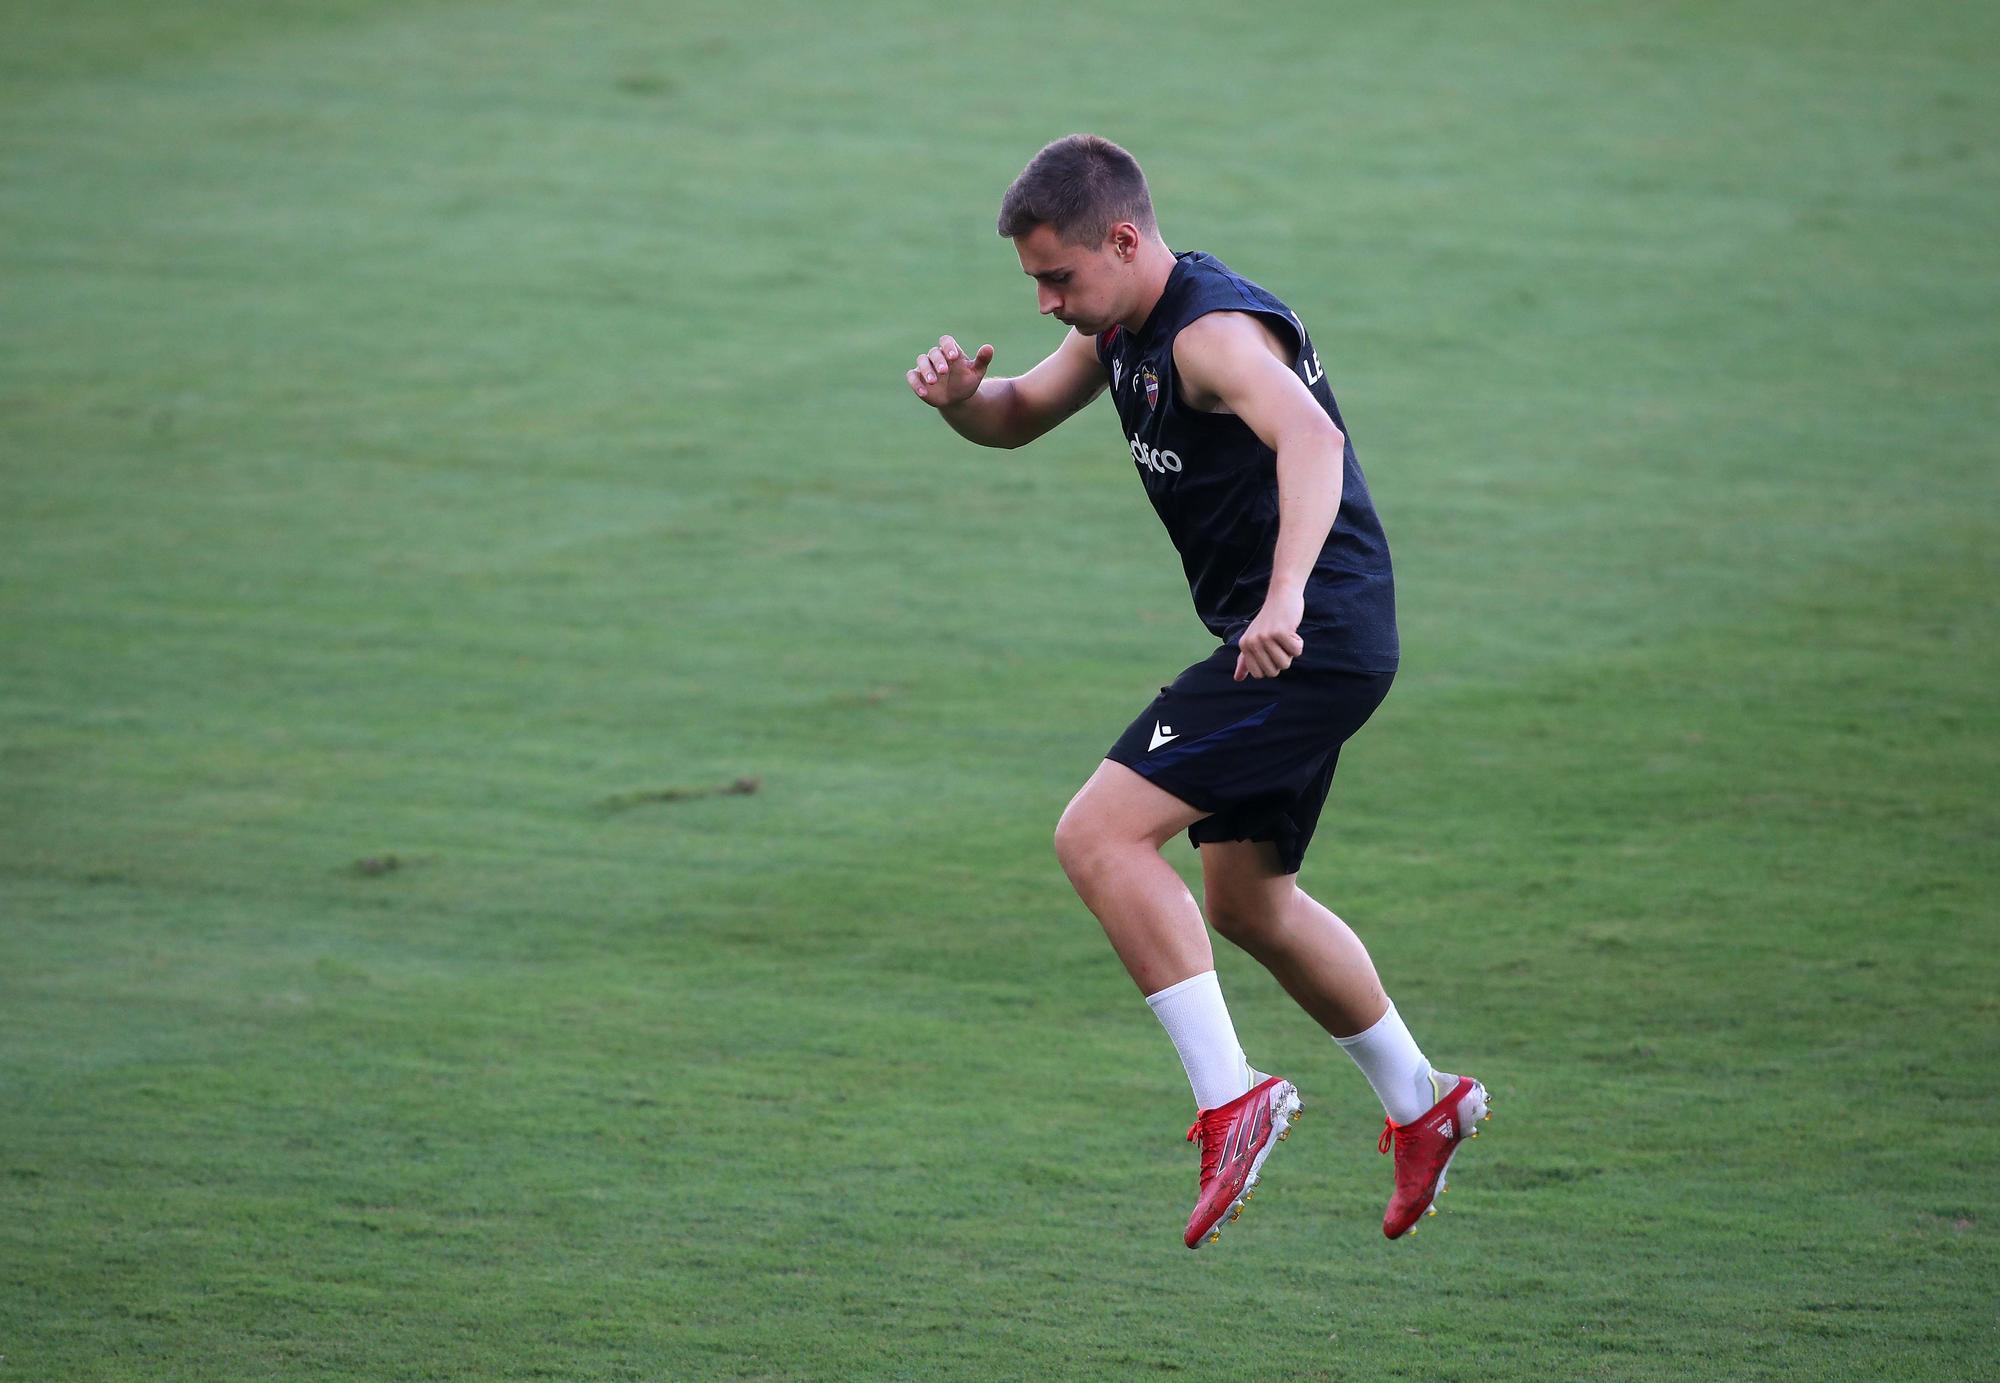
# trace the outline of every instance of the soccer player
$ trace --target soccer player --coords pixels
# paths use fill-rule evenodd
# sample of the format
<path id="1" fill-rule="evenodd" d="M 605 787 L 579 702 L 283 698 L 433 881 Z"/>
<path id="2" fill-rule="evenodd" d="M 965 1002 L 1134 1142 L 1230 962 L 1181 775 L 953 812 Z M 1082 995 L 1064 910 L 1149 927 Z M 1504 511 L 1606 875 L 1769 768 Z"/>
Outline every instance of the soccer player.
<path id="1" fill-rule="evenodd" d="M 1394 1240 L 1431 1212 L 1453 1154 L 1487 1114 L 1487 1093 L 1477 1080 L 1434 1071 L 1384 992 L 1365 946 L 1337 915 L 1297 887 L 1297 874 L 1330 786 L 1341 745 L 1365 723 L 1391 685 L 1399 656 L 1389 551 L 1319 357 L 1300 320 L 1279 299 L 1203 252 L 1174 253 L 1160 236 L 1145 178 L 1131 154 L 1105 139 L 1079 133 L 1046 145 L 1005 192 L 997 224 L 1036 286 L 1039 309 L 1071 328 L 1055 352 L 1018 378 L 991 377 L 992 345 L 967 355 L 950 335 L 917 357 L 907 385 L 960 435 L 980 445 L 1014 448 L 1036 439 L 1109 390 L 1139 478 L 1179 552 L 1197 612 L 1220 646 L 1185 671 L 1129 725 L 1064 811 L 1054 834 L 1059 861 L 1178 1050 L 1196 1099 L 1201 1188 L 1183 1240 L 1196 1249 L 1239 1214 L 1302 1105 L 1293 1083 L 1249 1066 L 1218 985 L 1204 914 L 1159 850 L 1183 829 L 1199 850 L 1208 923 L 1260 962 L 1358 1065 L 1386 1108 L 1380 1151 L 1394 1150 L 1394 1187 L 1382 1228 Z"/>

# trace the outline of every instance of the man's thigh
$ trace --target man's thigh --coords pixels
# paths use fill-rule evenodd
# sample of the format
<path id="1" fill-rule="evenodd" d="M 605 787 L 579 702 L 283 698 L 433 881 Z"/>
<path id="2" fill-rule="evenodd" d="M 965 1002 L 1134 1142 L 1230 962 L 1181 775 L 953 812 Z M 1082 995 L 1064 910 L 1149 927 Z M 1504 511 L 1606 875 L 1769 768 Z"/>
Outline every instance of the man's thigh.
<path id="1" fill-rule="evenodd" d="M 1189 804 L 1124 765 L 1106 759 L 1072 798 L 1058 827 L 1058 834 L 1083 833 L 1095 838 L 1148 842 L 1156 848 L 1210 814 Z"/>

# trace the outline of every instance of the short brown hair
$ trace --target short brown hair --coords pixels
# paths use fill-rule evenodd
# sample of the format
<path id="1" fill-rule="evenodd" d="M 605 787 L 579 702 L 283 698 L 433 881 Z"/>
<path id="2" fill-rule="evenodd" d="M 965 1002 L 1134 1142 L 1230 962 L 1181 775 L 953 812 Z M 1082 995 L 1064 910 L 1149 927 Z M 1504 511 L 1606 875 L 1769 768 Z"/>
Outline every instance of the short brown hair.
<path id="1" fill-rule="evenodd" d="M 1148 231 L 1156 227 L 1146 180 L 1135 158 L 1117 144 L 1098 136 L 1079 133 L 1049 143 L 1032 159 L 1005 192 L 998 219 L 998 234 L 1010 239 L 1029 233 L 1038 225 L 1050 225 L 1066 245 L 1094 245 L 1102 242 L 1113 225 L 1127 220 Z"/>

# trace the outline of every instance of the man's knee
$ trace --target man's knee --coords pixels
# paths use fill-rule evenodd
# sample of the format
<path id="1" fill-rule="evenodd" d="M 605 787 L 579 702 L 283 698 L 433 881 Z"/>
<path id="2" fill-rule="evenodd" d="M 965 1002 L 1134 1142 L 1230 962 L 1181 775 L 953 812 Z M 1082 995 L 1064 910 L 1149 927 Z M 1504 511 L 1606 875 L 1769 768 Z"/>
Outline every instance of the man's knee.
<path id="1" fill-rule="evenodd" d="M 1219 887 L 1212 883 L 1205 889 L 1205 912 L 1210 925 L 1225 939 L 1247 950 L 1252 950 L 1275 935 L 1284 926 L 1291 885 L 1289 878 L 1280 889 L 1261 885 L 1250 887 Z"/>
<path id="2" fill-rule="evenodd" d="M 1103 832 L 1088 812 L 1073 800 L 1057 823 L 1053 838 L 1055 853 L 1065 873 L 1073 880 L 1089 872 L 1093 861 L 1103 850 Z"/>
<path id="3" fill-rule="evenodd" d="M 1053 842 L 1056 855 L 1067 876 L 1079 885 L 1128 850 L 1153 848 L 1113 815 L 1098 810 L 1080 795 L 1066 808 L 1055 829 Z"/>
<path id="4" fill-rule="evenodd" d="M 1084 819 L 1084 815 L 1072 800 L 1056 823 L 1056 861 L 1062 864 L 1062 870 L 1073 879 L 1090 854 L 1090 828 Z"/>

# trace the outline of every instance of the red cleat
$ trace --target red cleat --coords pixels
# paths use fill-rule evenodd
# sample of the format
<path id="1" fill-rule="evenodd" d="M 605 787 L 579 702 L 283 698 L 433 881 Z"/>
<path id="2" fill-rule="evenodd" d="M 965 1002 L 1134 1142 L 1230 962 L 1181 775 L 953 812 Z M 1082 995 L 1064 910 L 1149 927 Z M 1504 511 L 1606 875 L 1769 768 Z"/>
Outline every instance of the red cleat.
<path id="1" fill-rule="evenodd" d="M 1434 1214 L 1433 1201 L 1444 1190 L 1448 1166 L 1462 1142 L 1478 1136 L 1476 1125 L 1490 1116 L 1486 1088 L 1471 1077 L 1436 1076 L 1437 1082 L 1452 1081 L 1451 1090 L 1420 1118 L 1401 1126 L 1387 1119 L 1377 1150 L 1387 1155 L 1394 1146 L 1394 1192 L 1384 1215 L 1383 1232 L 1391 1241 L 1404 1235 L 1426 1214 Z"/>
<path id="2" fill-rule="evenodd" d="M 1270 1076 L 1242 1096 L 1224 1105 L 1201 1112 L 1187 1136 L 1189 1141 L 1199 1140 L 1201 1148 L 1200 1194 L 1183 1239 L 1190 1250 L 1219 1238 L 1224 1217 L 1235 1219 L 1256 1188 L 1263 1164 L 1278 1142 L 1285 1140 L 1302 1107 L 1296 1088 L 1284 1079 Z"/>

